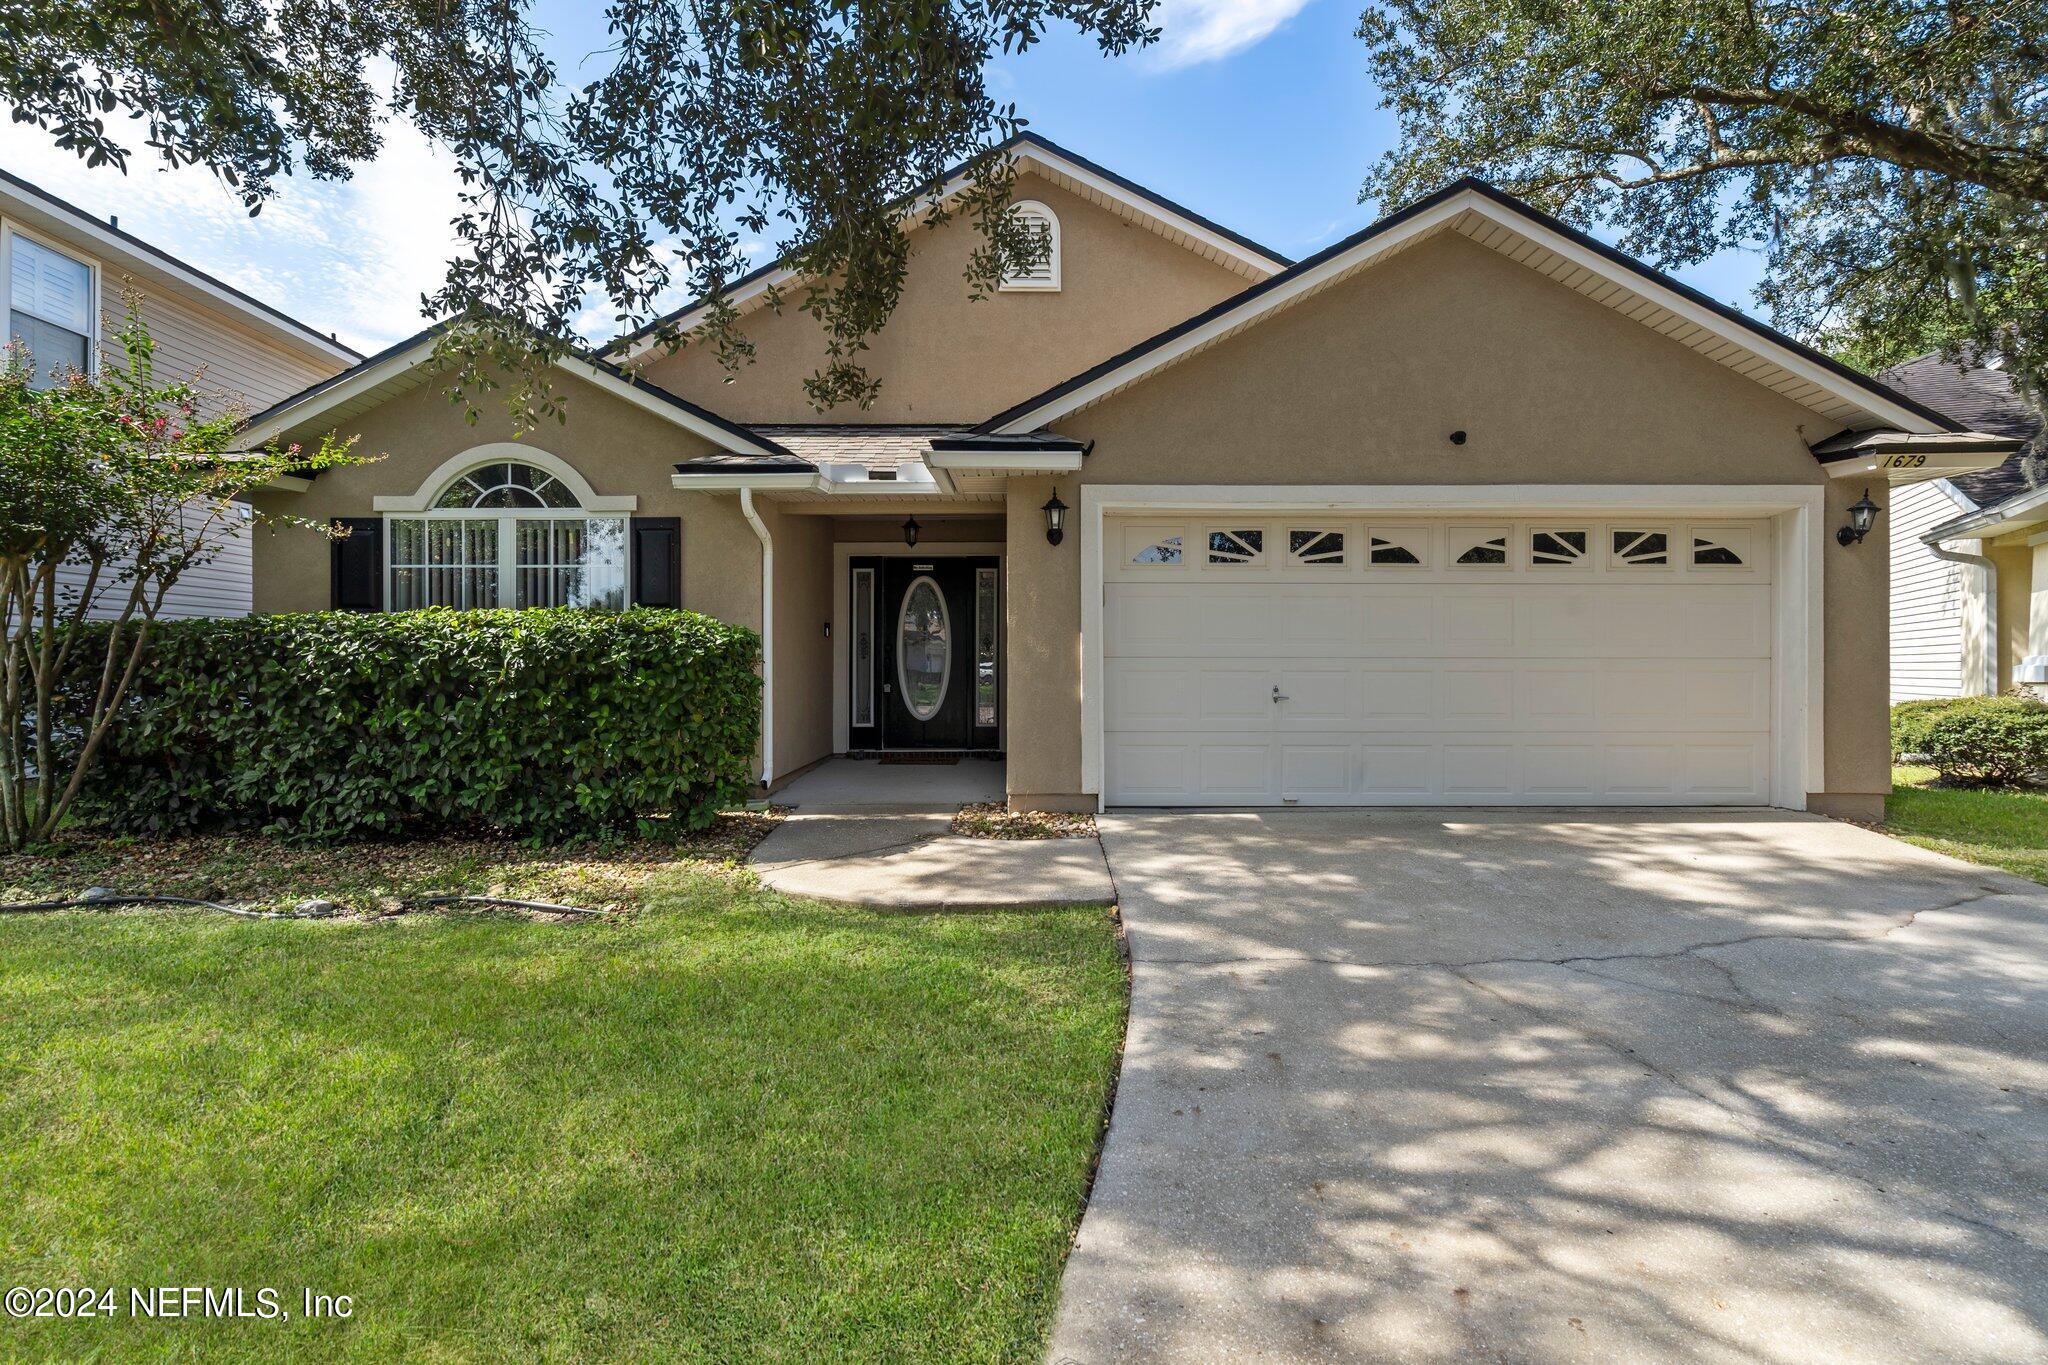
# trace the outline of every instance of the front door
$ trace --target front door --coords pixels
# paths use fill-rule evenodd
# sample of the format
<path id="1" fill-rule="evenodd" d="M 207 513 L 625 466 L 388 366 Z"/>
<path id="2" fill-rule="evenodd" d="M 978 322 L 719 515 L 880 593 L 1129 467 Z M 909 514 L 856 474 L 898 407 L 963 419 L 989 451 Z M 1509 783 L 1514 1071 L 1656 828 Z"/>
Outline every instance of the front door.
<path id="1" fill-rule="evenodd" d="M 997 562 L 992 558 L 938 557 L 892 557 L 854 561 L 855 633 L 850 657 L 858 675 L 854 680 L 855 713 L 854 748 L 873 746 L 885 749 L 992 749 L 998 746 Z M 859 726 L 862 693 L 873 686 L 873 729 Z M 863 610 L 859 598 L 864 588 L 875 593 L 872 613 Z"/>

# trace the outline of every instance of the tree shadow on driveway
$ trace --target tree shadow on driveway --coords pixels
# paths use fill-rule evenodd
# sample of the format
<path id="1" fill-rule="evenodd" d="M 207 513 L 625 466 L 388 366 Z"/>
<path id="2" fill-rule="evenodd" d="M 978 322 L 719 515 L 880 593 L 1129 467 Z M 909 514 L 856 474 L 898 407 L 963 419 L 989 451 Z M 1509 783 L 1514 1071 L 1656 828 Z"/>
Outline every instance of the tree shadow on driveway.
<path id="1" fill-rule="evenodd" d="M 1437 812 L 1114 815 L 1102 824 L 1135 960 L 1132 1020 L 1110 1141 L 1065 1287 L 1052 1359 L 1403 1358 L 1638 1356 L 1691 1359 L 2042 1358 L 2048 1338 L 2048 892 L 1835 822 L 1769 813 Z"/>

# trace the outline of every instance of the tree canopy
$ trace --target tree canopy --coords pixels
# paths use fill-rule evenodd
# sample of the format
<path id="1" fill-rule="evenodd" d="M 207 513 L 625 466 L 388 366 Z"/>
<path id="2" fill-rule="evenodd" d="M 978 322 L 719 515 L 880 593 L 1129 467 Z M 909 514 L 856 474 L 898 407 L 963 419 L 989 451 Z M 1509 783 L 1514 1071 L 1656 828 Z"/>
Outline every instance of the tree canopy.
<path id="1" fill-rule="evenodd" d="M 746 269 L 745 237 L 773 233 L 812 288 L 794 302 L 820 320 L 827 360 L 806 384 L 814 404 L 869 403 L 879 387 L 859 358 L 897 303 L 908 257 L 901 221 L 920 202 L 939 219 L 965 213 L 984 234 L 967 275 L 977 293 L 1043 250 L 1033 232 L 1008 214 L 1010 170 L 992 151 L 1021 124 L 989 94 L 984 71 L 995 54 L 1029 48 L 1054 20 L 1074 24 L 1112 54 L 1156 39 L 1147 0 L 610 0 L 604 9 L 611 44 L 566 77 L 524 0 L 0 0 L 0 101 L 92 164 L 126 168 L 140 156 L 211 167 L 256 213 L 294 170 L 332 179 L 376 155 L 386 119 L 406 118 L 453 155 L 465 190 L 457 230 L 465 250 L 423 310 L 473 320 L 447 343 L 461 363 L 460 386 L 474 396 L 507 364 L 524 377 L 507 398 L 527 418 L 555 410 L 541 365 L 593 293 L 609 300 L 622 330 L 652 321 L 656 300 L 676 286 L 713 301 L 709 320 L 690 338 L 735 367 L 751 354 L 722 291 Z M 950 166 L 970 163 L 968 188 L 949 203 L 929 204 Z M 656 338 L 669 347 L 684 341 L 669 327 Z"/>
<path id="2" fill-rule="evenodd" d="M 1359 21 L 1377 83 L 1401 122 L 1401 143 L 1372 169 L 1363 196 L 1402 203 L 1459 174 L 1478 174 L 1576 224 L 1617 229 L 1625 248 L 1671 266 L 1693 263 L 1729 246 L 1766 250 L 1769 272 L 1760 292 L 1781 325 L 1875 367 L 1939 346 L 1951 355 L 1997 353 L 2038 408 L 2048 376 L 2048 0 L 1617 0 L 1375 0 Z"/>

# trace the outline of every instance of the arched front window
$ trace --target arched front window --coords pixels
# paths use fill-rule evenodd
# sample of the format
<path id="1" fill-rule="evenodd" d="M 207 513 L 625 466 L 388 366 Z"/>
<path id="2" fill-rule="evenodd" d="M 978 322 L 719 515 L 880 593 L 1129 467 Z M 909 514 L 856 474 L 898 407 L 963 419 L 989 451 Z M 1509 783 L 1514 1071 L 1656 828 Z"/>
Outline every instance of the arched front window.
<path id="1" fill-rule="evenodd" d="M 626 603 L 627 518 L 589 513 L 563 480 L 536 465 L 514 460 L 496 460 L 463 472 L 435 494 L 424 513 L 389 516 L 389 602 L 395 611 L 436 605 L 463 608 L 570 606 L 620 610 Z"/>

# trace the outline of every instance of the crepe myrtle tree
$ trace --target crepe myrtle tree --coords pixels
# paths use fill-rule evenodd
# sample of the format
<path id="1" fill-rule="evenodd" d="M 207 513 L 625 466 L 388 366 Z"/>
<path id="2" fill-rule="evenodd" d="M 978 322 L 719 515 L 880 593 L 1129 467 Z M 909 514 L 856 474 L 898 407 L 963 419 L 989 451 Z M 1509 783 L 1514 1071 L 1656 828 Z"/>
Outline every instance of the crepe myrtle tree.
<path id="1" fill-rule="evenodd" d="M 69 370 L 42 384 L 25 347 L 10 343 L 0 355 L 0 629 L 0 845 L 13 850 L 50 839 L 77 795 L 105 738 L 120 721 L 122 702 L 147 653 L 152 625 L 179 578 L 216 557 L 243 525 L 244 505 L 235 500 L 287 473 L 303 473 L 357 460 L 344 442 L 229 455 L 238 418 L 191 384 L 157 379 L 150 337 L 132 301 L 118 338 L 121 364 L 104 363 L 96 376 Z M 112 619 L 104 634 L 83 629 L 92 616 Z"/>
<path id="2" fill-rule="evenodd" d="M 1731 247 L 1764 248 L 1769 269 L 1759 294 L 1782 325 L 1871 368 L 1938 347 L 1953 359 L 1997 354 L 2038 410 L 2048 374 L 2048 0 L 1513 0 L 1374 0 L 1359 22 L 1377 84 L 1400 119 L 1401 142 L 1373 168 L 1361 197 L 1403 203 L 1460 173 L 1479 174 L 1580 226 L 1610 225 L 1628 250 L 1679 266 Z"/>
<path id="3" fill-rule="evenodd" d="M 142 148 L 167 163 L 210 166 L 255 214 L 294 170 L 334 179 L 376 156 L 386 121 L 403 118 L 452 155 L 462 186 L 458 257 L 423 312 L 478 320 L 446 333 L 442 345 L 473 418 L 480 395 L 496 389 L 522 425 L 561 410 L 545 376 L 593 296 L 607 300 L 621 329 L 651 322 L 665 297 L 705 296 L 710 314 L 688 337 L 669 324 L 655 333 L 661 348 L 698 344 L 735 370 L 754 353 L 724 292 L 747 268 L 746 241 L 775 235 L 806 285 L 792 301 L 822 324 L 826 362 L 805 381 L 814 405 L 871 404 L 880 384 L 860 356 L 896 306 L 907 267 L 906 215 L 969 216 L 983 237 L 965 272 L 974 295 L 1045 254 L 1044 232 L 1009 213 L 1011 169 L 992 153 L 1022 122 L 989 94 L 984 72 L 993 56 L 1030 48 L 1053 21 L 1074 25 L 1112 55 L 1156 39 L 1151 0 L 609 0 L 602 10 L 610 42 L 564 75 L 523 0 L 151 0 L 0 0 L 0 102 L 93 165 L 126 169 Z M 950 202 L 935 199 L 951 165 L 970 162 L 966 190 Z"/>

